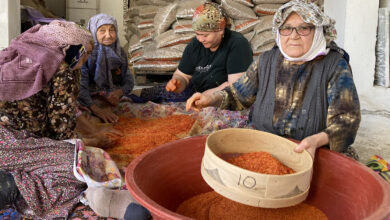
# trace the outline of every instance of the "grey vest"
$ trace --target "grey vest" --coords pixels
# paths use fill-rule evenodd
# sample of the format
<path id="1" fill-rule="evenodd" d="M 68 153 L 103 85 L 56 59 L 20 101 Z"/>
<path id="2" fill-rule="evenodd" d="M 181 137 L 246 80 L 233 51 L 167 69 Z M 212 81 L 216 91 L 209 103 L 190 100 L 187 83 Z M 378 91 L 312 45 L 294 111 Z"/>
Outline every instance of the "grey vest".
<path id="1" fill-rule="evenodd" d="M 304 95 L 301 112 L 298 116 L 297 126 L 291 138 L 299 140 L 319 132 L 326 128 L 327 113 L 328 109 L 327 92 L 328 83 L 335 71 L 338 61 L 343 58 L 343 51 L 339 48 L 333 48 L 323 59 L 310 61 L 311 62 L 315 62 L 312 68 L 311 77 Z M 259 59 L 258 73 L 259 87 L 256 98 L 251 114 L 251 119 L 256 129 L 283 136 L 273 126 L 272 118 L 273 118 L 275 99 L 275 86 L 277 69 L 279 57 L 281 54 L 278 48 L 276 47 L 271 50 L 264 53 Z M 310 67 L 310 64 L 305 67 Z"/>

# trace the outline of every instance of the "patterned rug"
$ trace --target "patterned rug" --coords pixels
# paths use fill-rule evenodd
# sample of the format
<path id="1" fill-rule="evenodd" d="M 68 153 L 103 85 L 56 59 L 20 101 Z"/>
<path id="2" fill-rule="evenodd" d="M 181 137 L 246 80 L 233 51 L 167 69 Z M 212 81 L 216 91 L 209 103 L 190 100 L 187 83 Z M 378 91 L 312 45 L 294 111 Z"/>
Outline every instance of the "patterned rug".
<path id="1" fill-rule="evenodd" d="M 229 127 L 251 127 L 247 124 L 249 111 L 243 111 L 239 112 L 223 110 L 218 110 L 214 108 L 208 108 L 200 113 L 197 113 L 198 118 L 197 122 L 201 128 L 197 134 L 209 134 L 214 131 Z M 121 103 L 121 111 L 130 117 L 145 118 L 155 118 L 185 112 L 185 105 L 182 103 L 176 103 L 168 105 L 155 104 L 151 102 L 142 104 L 126 103 Z M 373 155 L 366 164 L 370 168 L 376 172 L 388 182 L 390 183 L 390 164 L 377 155 Z M 100 217 L 95 213 L 93 212 L 91 208 L 80 203 L 72 214 L 68 219 L 79 220 L 89 219 L 100 220 L 106 219 L 110 220 L 114 218 L 108 218 Z M 17 212 L 12 208 L 0 211 L 0 220 L 14 220 L 25 219 Z M 390 216 L 386 219 L 390 220 Z"/>

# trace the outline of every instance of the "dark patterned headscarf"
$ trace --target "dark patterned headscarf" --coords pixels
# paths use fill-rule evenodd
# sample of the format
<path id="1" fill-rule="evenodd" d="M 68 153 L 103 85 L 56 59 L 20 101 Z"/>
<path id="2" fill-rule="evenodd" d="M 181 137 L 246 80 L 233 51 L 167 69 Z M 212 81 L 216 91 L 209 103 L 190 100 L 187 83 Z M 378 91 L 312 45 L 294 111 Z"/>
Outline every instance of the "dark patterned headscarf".
<path id="1" fill-rule="evenodd" d="M 226 27 L 227 27 L 228 19 L 224 12 L 223 11 L 221 6 L 215 3 L 206 1 L 206 2 L 201 5 L 197 7 L 193 15 L 192 22 L 192 27 L 194 31 L 216 32 L 222 30 Z"/>
<path id="2" fill-rule="evenodd" d="M 303 0 L 293 0 L 280 7 L 274 16 L 273 23 L 273 31 L 276 32 L 284 23 L 290 14 L 293 12 L 297 13 L 301 17 L 304 22 L 312 24 L 318 27 L 323 27 L 324 34 L 327 44 L 328 44 L 332 41 L 337 38 L 337 33 L 335 27 L 335 21 L 328 16 L 314 3 L 307 3 Z"/>

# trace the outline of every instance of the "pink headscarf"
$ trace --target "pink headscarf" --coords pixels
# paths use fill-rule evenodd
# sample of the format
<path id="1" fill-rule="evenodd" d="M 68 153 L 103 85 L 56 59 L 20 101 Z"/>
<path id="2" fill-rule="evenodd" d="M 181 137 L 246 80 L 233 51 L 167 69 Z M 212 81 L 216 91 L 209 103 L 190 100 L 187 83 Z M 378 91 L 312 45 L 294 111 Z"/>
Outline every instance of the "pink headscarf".
<path id="1" fill-rule="evenodd" d="M 83 45 L 87 48 L 92 39 L 91 33 L 72 22 L 56 20 L 47 25 L 36 25 L 12 40 L 9 47 L 0 52 L 0 100 L 7 101 L 20 100 L 31 96 L 42 90 L 56 72 L 60 64 L 64 58 L 67 50 L 70 45 Z"/>

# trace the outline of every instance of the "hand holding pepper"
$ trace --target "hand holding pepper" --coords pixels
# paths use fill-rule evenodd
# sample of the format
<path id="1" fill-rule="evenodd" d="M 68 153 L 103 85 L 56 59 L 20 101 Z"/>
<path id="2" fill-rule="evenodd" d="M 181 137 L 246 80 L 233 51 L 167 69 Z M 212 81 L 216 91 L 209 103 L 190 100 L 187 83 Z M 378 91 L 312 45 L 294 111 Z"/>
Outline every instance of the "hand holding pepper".
<path id="1" fill-rule="evenodd" d="M 178 90 L 181 86 L 180 80 L 176 79 L 177 78 L 173 78 L 167 83 L 166 87 L 166 91 L 171 92 L 177 92 Z"/>

